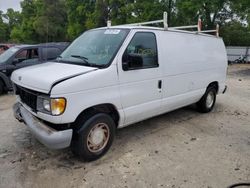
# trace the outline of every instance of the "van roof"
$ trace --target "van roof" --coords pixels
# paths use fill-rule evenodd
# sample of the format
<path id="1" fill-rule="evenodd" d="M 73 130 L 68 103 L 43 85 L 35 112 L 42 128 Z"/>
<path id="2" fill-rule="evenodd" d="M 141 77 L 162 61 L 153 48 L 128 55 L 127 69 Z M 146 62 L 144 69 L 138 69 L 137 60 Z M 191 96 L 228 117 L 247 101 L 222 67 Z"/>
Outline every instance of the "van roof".
<path id="1" fill-rule="evenodd" d="M 94 29 L 94 30 L 99 29 L 130 29 L 130 30 L 134 29 L 138 29 L 153 30 L 163 31 L 170 32 L 176 32 L 181 33 L 198 35 L 210 37 L 217 38 L 221 39 L 220 38 L 222 37 L 218 37 L 215 35 L 203 33 L 199 33 L 196 31 L 191 31 L 176 29 L 168 28 L 168 30 L 164 30 L 166 29 L 160 27 L 144 26 L 137 26 L 131 25 L 127 24 L 129 25 L 120 25 L 107 27 L 103 27 Z"/>

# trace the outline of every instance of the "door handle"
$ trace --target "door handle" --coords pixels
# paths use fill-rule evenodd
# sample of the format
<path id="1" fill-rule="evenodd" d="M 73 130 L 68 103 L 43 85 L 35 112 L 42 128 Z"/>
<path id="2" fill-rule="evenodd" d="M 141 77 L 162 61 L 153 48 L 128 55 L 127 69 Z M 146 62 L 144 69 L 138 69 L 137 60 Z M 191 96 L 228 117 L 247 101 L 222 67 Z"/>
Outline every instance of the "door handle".
<path id="1" fill-rule="evenodd" d="M 162 89 L 162 80 L 158 80 L 158 89 Z"/>

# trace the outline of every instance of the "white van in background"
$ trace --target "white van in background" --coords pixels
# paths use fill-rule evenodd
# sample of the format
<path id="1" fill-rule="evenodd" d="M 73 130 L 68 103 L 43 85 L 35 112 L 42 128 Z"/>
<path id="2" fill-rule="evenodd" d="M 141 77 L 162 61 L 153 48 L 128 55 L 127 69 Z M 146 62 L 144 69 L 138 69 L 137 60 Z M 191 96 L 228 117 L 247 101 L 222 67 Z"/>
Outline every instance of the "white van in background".
<path id="1" fill-rule="evenodd" d="M 119 128 L 195 103 L 201 112 L 208 112 L 213 109 L 217 94 L 224 93 L 226 89 L 227 56 L 224 44 L 221 38 L 205 34 L 172 29 L 138 26 L 118 26 L 95 29 L 85 32 L 68 47 L 55 62 L 51 62 L 18 70 L 11 75 L 17 97 L 17 102 L 14 106 L 15 115 L 17 119 L 24 122 L 39 141 L 50 148 L 58 149 L 71 146 L 73 152 L 83 159 L 88 161 L 97 159 L 106 153 L 112 143 L 116 128 Z"/>

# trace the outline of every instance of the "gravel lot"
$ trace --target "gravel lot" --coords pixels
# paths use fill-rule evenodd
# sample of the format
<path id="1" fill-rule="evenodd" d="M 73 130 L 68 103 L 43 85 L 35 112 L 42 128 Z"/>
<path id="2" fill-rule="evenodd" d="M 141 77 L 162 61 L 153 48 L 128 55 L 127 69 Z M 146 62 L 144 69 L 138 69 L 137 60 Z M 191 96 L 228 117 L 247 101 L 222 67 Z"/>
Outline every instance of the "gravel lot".
<path id="1" fill-rule="evenodd" d="M 215 108 L 210 114 L 201 114 L 195 111 L 194 107 L 187 107 L 134 125 L 117 131 L 116 139 L 111 149 L 104 157 L 97 161 L 89 163 L 82 162 L 72 155 L 69 149 L 56 151 L 48 149 L 36 141 L 25 126 L 14 119 L 11 108 L 15 100 L 14 96 L 10 94 L 0 97 L 0 187 L 81 187 L 100 187 L 104 188 L 117 187 L 139 187 L 203 188 L 223 188 L 238 182 L 250 182 L 250 65 L 233 65 L 228 68 L 228 77 L 227 84 L 230 88 L 225 95 L 218 96 Z"/>

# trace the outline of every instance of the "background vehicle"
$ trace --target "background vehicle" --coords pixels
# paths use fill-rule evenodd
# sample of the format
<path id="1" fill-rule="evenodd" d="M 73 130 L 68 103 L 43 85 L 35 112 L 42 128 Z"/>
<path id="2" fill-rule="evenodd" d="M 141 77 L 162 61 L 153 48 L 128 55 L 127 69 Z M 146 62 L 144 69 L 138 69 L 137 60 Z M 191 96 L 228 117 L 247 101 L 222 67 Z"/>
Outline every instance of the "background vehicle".
<path id="1" fill-rule="evenodd" d="M 46 43 L 48 44 L 28 45 L 21 45 L 13 47 L 12 47 L 0 55 L 0 94 L 1 94 L 5 91 L 11 90 L 12 89 L 12 85 L 10 79 L 11 74 L 14 70 L 29 66 L 38 64 L 43 63 L 49 60 L 52 60 L 58 57 L 62 52 L 68 45 L 70 43 Z"/>
<path id="2" fill-rule="evenodd" d="M 234 60 L 233 64 L 234 63 L 239 64 L 243 64 L 247 63 L 246 59 L 247 59 L 246 55 L 244 58 L 244 56 L 240 56 L 238 59 Z"/>
<path id="3" fill-rule="evenodd" d="M 0 44 L 0 55 L 11 47 L 16 46 L 13 44 Z"/>
<path id="4" fill-rule="evenodd" d="M 250 53 L 249 46 L 228 46 L 226 47 L 228 59 L 228 64 L 243 63 L 249 63 L 250 61 Z"/>
<path id="5" fill-rule="evenodd" d="M 217 36 L 213 36 L 196 32 L 189 32 L 167 27 L 165 12 L 164 17 L 164 28 L 156 28 L 132 25 L 111 27 L 95 29 L 86 32 L 76 39 L 61 55 L 56 62 L 52 62 L 15 71 L 12 75 L 12 80 L 14 84 L 18 102 L 14 106 L 14 113 L 17 119 L 25 123 L 40 142 L 50 148 L 59 149 L 71 146 L 73 152 L 81 158 L 88 161 L 97 159 L 106 153 L 112 144 L 116 128 L 121 128 L 152 117 L 192 104 L 196 103 L 199 111 L 205 113 L 211 111 L 215 104 L 217 94 L 224 93 L 226 89 L 227 56 L 223 40 Z"/>

